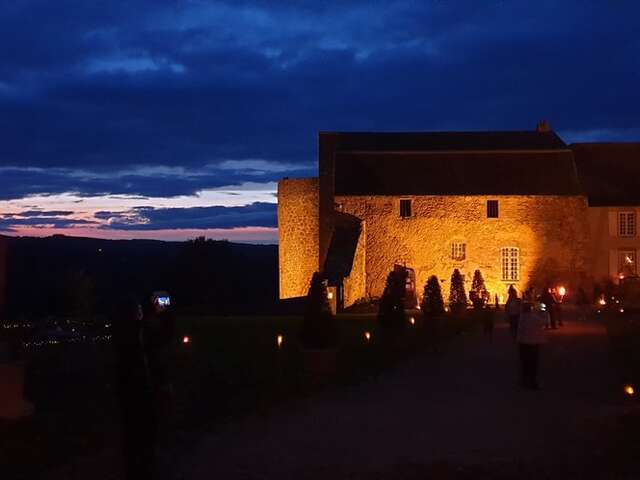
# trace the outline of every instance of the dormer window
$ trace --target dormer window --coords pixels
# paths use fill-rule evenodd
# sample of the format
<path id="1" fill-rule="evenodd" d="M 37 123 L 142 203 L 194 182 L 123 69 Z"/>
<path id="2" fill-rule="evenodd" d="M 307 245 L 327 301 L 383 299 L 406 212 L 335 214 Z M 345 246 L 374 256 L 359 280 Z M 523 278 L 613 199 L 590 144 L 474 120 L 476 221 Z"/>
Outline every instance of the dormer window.
<path id="1" fill-rule="evenodd" d="M 400 202 L 400 217 L 403 218 L 408 218 L 412 216 L 412 204 L 411 199 L 401 199 Z"/>
<path id="2" fill-rule="evenodd" d="M 498 200 L 487 200 L 487 218 L 498 218 L 499 216 L 499 207 Z"/>

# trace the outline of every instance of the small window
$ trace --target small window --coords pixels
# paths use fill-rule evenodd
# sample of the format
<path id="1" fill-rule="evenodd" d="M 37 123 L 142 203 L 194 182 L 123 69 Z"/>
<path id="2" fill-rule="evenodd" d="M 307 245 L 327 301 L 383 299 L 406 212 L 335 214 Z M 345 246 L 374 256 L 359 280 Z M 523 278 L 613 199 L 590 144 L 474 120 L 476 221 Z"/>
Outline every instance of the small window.
<path id="1" fill-rule="evenodd" d="M 452 260 L 461 261 L 466 259 L 466 244 L 459 242 L 453 242 L 451 245 L 451 256 Z"/>
<path id="2" fill-rule="evenodd" d="M 637 258 L 635 250 L 622 250 L 618 252 L 618 274 L 625 276 L 635 276 L 637 273 Z"/>
<path id="3" fill-rule="evenodd" d="M 630 237 L 636 235 L 636 216 L 635 212 L 619 212 L 618 217 L 618 235 L 622 237 Z"/>
<path id="4" fill-rule="evenodd" d="M 488 200 L 487 203 L 487 217 L 490 218 L 498 218 L 499 216 L 499 211 L 498 200 Z"/>
<path id="5" fill-rule="evenodd" d="M 501 261 L 502 281 L 519 281 L 519 249 L 515 247 L 506 247 L 501 249 Z"/>
<path id="6" fill-rule="evenodd" d="M 412 213 L 411 204 L 411 199 L 401 199 L 400 202 L 400 214 L 401 218 L 407 218 L 411 217 Z"/>

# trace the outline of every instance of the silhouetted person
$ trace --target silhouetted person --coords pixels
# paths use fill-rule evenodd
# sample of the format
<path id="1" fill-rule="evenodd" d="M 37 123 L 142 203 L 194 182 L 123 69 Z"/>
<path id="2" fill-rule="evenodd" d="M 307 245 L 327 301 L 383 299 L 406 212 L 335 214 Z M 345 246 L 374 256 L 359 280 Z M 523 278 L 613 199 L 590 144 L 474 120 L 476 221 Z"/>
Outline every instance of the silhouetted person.
<path id="1" fill-rule="evenodd" d="M 164 292 L 152 294 L 145 312 L 143 322 L 143 340 L 145 351 L 148 361 L 153 398 L 153 405 L 159 418 L 168 420 L 173 411 L 173 387 L 170 373 L 174 359 L 174 350 L 177 342 L 176 337 L 175 316 L 169 302 L 169 296 Z"/>
<path id="2" fill-rule="evenodd" d="M 537 378 L 539 361 L 540 347 L 545 341 L 544 323 L 545 323 L 543 316 L 538 312 L 533 311 L 533 305 L 527 302 L 522 304 L 522 313 L 519 318 L 517 337 L 521 366 L 521 377 L 523 386 L 530 389 L 537 390 L 539 387 Z"/>
<path id="3" fill-rule="evenodd" d="M 508 319 L 510 327 L 510 332 L 514 340 L 516 339 L 518 327 L 519 318 L 521 313 L 522 303 L 518 297 L 516 289 L 511 285 L 508 291 L 508 298 L 505 307 L 506 312 Z"/>
<path id="4" fill-rule="evenodd" d="M 554 297 L 551 292 L 549 288 L 545 288 L 540 298 L 540 300 L 545 306 L 548 316 L 549 324 L 545 326 L 548 328 L 555 329 L 557 328 L 556 321 L 556 313 L 557 313 L 555 308 L 556 304 Z"/>
<path id="5" fill-rule="evenodd" d="M 112 313 L 112 323 L 116 365 L 116 376 L 117 394 L 120 406 L 121 416 L 122 444 L 126 479 L 152 479 L 155 460 L 156 423 L 153 401 L 151 379 L 144 345 L 142 325 L 142 308 L 134 296 L 122 298 Z"/>

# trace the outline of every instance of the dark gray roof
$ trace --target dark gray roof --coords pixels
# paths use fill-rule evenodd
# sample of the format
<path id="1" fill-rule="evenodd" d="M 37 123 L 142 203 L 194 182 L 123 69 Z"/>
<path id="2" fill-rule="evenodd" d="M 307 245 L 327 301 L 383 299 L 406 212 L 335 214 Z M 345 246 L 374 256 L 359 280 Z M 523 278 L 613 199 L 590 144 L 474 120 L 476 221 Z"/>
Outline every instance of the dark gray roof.
<path id="1" fill-rule="evenodd" d="M 335 195 L 532 195 L 576 195 L 581 193 L 574 166 L 572 153 L 568 151 L 542 153 L 536 152 L 452 153 L 445 152 L 406 154 L 372 153 L 335 153 Z"/>
<path id="2" fill-rule="evenodd" d="M 504 131 L 500 132 L 355 133 L 324 133 L 320 134 L 321 150 L 333 157 L 335 195 L 455 195 L 476 194 L 499 195 L 576 195 L 581 193 L 571 150 L 553 131 Z"/>
<path id="3" fill-rule="evenodd" d="M 337 285 L 344 278 L 348 277 L 351 272 L 358 241 L 361 231 L 360 220 L 356 217 L 343 213 L 336 213 L 334 218 L 335 226 L 324 267 L 324 273 L 329 281 L 330 285 Z"/>
<path id="4" fill-rule="evenodd" d="M 640 143 L 577 143 L 569 146 L 573 150 L 579 178 L 582 186 L 588 197 L 590 206 L 640 206 Z"/>
<path id="5" fill-rule="evenodd" d="M 552 131 L 545 132 L 531 131 L 472 131 L 470 132 L 325 132 L 320 133 L 320 142 L 329 137 L 336 143 L 335 151 L 483 151 L 506 150 L 546 150 L 567 149 L 566 144 Z"/>

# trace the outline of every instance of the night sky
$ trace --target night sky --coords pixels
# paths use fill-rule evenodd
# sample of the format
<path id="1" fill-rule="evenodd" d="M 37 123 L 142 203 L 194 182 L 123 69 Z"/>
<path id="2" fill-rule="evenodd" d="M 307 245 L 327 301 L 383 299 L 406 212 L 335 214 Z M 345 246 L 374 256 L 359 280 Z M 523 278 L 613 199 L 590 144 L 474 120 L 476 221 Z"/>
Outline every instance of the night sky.
<path id="1" fill-rule="evenodd" d="M 640 2 L 633 0 L 544 0 L 334 1 L 163 1 L 11 0 L 0 5 L 0 233 L 26 235 L 68 234 L 109 238 L 187 239 L 200 235 L 237 241 L 276 242 L 276 181 L 282 177 L 311 176 L 316 174 L 318 130 L 530 130 L 544 117 L 567 142 L 640 140 Z"/>

